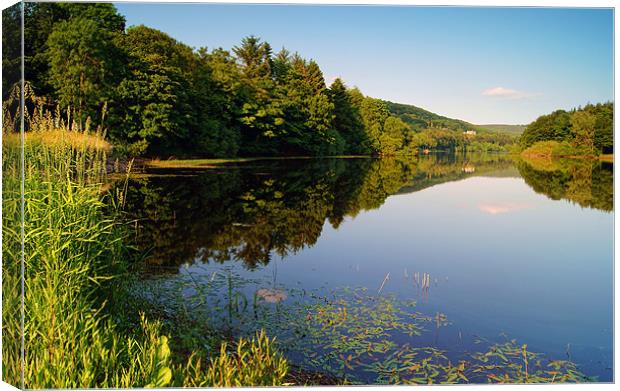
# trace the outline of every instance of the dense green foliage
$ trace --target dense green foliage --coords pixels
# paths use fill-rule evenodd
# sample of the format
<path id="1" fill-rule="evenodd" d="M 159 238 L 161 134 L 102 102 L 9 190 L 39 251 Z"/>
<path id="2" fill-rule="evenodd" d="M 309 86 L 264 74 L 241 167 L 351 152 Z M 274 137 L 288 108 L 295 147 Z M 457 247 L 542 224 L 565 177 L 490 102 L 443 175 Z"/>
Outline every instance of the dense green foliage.
<path id="1" fill-rule="evenodd" d="M 21 79 L 21 22 L 21 3 L 19 3 L 7 8 L 2 11 L 2 100 L 5 101 L 8 97 L 12 86 Z"/>
<path id="2" fill-rule="evenodd" d="M 125 20 L 111 4 L 55 3 L 31 3 L 24 3 L 24 19 L 25 79 L 33 84 L 38 95 L 52 97 L 56 99 L 77 99 L 77 97 L 62 96 L 68 91 L 61 92 L 57 90 L 60 79 L 52 77 L 51 72 L 62 78 L 59 67 L 66 67 L 65 70 L 70 72 L 68 78 L 78 76 L 78 80 L 73 79 L 73 83 L 82 83 L 86 89 L 77 96 L 93 91 L 90 87 L 94 84 L 101 83 L 104 75 L 121 71 L 121 69 L 111 69 L 117 54 L 105 39 L 110 39 L 111 35 L 123 33 L 125 26 Z M 102 94 L 108 95 L 110 91 L 94 91 L 96 97 L 88 97 L 89 103 L 95 103 Z M 78 63 L 78 54 L 83 54 L 82 63 Z M 79 36 L 79 32 L 85 33 L 83 41 Z M 84 114 L 97 115 L 94 110 Z M 63 37 L 69 38 L 69 42 L 62 42 Z M 76 86 L 62 86 L 66 88 L 76 88 Z M 51 42 L 49 36 L 55 36 Z M 63 55 L 67 57 L 63 62 Z M 56 67 L 53 71 L 53 62 Z M 112 88 L 108 83 L 107 88 Z"/>
<path id="3" fill-rule="evenodd" d="M 223 49 L 191 48 L 162 32 L 146 26 L 125 27 L 125 20 L 111 4 L 56 3 L 27 3 L 25 9 L 26 81 L 31 84 L 36 94 L 65 109 L 70 107 L 83 123 L 90 116 L 92 123 L 103 123 L 110 130 L 109 139 L 118 146 L 116 150 L 128 155 L 215 157 L 233 156 L 334 155 L 366 154 L 379 155 L 416 154 L 419 149 L 474 150 L 499 151 L 514 140 L 510 137 L 482 130 L 466 122 L 443 117 L 415 107 L 388 102 L 365 96 L 355 88 L 348 88 L 340 78 L 328 86 L 318 63 L 283 48 L 275 54 L 269 44 L 254 36 L 246 37 L 229 52 Z M 17 81 L 19 49 L 8 34 L 5 43 L 10 44 L 3 55 L 3 66 L 11 81 Z M 15 8 L 3 14 L 8 26 L 17 22 Z M 480 135 L 466 135 L 462 132 L 480 130 Z"/>
<path id="4" fill-rule="evenodd" d="M 194 114 L 189 77 L 195 59 L 190 48 L 178 43 L 167 35 L 156 30 L 141 26 L 127 29 L 126 34 L 118 36 L 119 46 L 123 47 L 128 58 L 127 70 L 128 74 L 120 83 L 116 91 L 117 103 L 110 108 L 111 135 L 112 140 L 121 140 L 130 143 L 134 153 L 142 153 L 148 148 L 153 152 L 162 152 L 167 148 L 178 149 L 192 131 L 197 131 L 193 122 Z"/>
<path id="5" fill-rule="evenodd" d="M 585 155 L 590 154 L 613 153 L 613 114 L 614 106 L 612 102 L 608 102 L 594 105 L 589 104 L 581 108 L 574 109 L 570 111 L 559 110 L 547 115 L 543 115 L 527 126 L 520 139 L 520 144 L 523 149 L 530 147 L 539 142 L 554 141 L 577 149 L 577 154 Z"/>

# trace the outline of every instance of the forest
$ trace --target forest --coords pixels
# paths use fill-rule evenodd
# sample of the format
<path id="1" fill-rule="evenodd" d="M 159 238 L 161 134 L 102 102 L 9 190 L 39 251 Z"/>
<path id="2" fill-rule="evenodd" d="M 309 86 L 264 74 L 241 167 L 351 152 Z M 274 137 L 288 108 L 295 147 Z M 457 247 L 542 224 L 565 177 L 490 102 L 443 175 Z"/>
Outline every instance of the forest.
<path id="1" fill-rule="evenodd" d="M 610 102 L 596 104 L 591 104 L 568 111 L 558 110 L 547 115 L 543 115 L 527 126 L 520 138 L 520 147 L 524 149 L 523 153 L 527 155 L 546 155 L 559 156 L 613 154 L 613 116 L 614 104 Z"/>
<path id="2" fill-rule="evenodd" d="M 367 96 L 338 78 L 328 86 L 318 63 L 286 48 L 275 51 L 270 44 L 255 36 L 248 36 L 230 50 L 219 48 L 192 48 L 157 30 L 144 25 L 127 27 L 125 19 L 112 4 L 44 3 L 26 3 L 25 8 L 25 79 L 35 95 L 42 97 L 49 108 L 70 109 L 78 123 L 89 121 L 107 129 L 107 137 L 115 146 L 115 152 L 126 156 L 189 157 L 378 155 L 415 154 L 421 149 L 500 151 L 514 141 L 514 137 L 479 128 L 466 122 L 443 117 L 416 107 L 389 102 Z M 19 47 L 15 47 L 19 9 L 14 7 L 2 13 L 5 27 L 3 58 L 3 101 L 7 97 L 13 83 L 19 80 Z M 479 135 L 466 135 L 466 130 L 478 130 Z"/>

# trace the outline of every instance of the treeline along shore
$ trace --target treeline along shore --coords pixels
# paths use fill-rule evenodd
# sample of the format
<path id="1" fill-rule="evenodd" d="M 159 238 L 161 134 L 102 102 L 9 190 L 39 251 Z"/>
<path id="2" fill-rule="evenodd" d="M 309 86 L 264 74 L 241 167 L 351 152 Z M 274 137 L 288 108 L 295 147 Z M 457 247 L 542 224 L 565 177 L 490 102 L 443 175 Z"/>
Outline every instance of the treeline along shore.
<path id="1" fill-rule="evenodd" d="M 338 77 L 328 85 L 318 63 L 286 48 L 276 50 L 256 36 L 248 36 L 230 50 L 219 48 L 192 48 L 163 32 L 144 25 L 127 27 L 125 19 L 112 4 L 54 3 L 25 3 L 25 81 L 49 108 L 71 109 L 78 123 L 90 122 L 104 127 L 117 156 L 146 157 L 220 158 L 268 156 L 409 155 L 429 150 L 525 153 L 529 155 L 570 156 L 608 154 L 613 150 L 613 103 L 591 105 L 569 111 L 559 110 L 541 117 L 526 127 L 521 137 L 512 131 L 500 131 L 502 125 L 476 125 L 438 115 L 415 106 L 391 102 L 366 96 L 357 88 L 348 86 Z M 12 86 L 20 80 L 19 7 L 15 6 L 3 11 L 3 60 L 3 101 L 7 99 Z"/>
<path id="2" fill-rule="evenodd" d="M 577 108 L 569 111 L 557 110 L 547 115 L 543 115 L 527 126 L 520 138 L 519 143 L 522 155 L 529 157 L 587 157 L 610 156 L 613 152 L 613 121 L 614 103 L 609 102 L 600 104 L 589 104 L 581 108 Z"/>
<path id="3" fill-rule="evenodd" d="M 503 150 L 515 141 L 513 136 L 487 130 L 463 121 L 447 118 L 410 105 L 397 104 L 366 96 L 356 88 L 349 88 L 339 77 L 327 85 L 319 64 L 285 48 L 275 51 L 269 44 L 254 36 L 248 36 L 230 50 L 221 49 L 191 48 L 162 32 L 144 25 L 127 27 L 125 19 L 112 4 L 45 3 L 26 3 L 25 8 L 25 79 L 36 95 L 42 97 L 50 107 L 71 108 L 78 121 L 106 125 L 108 140 L 114 144 L 117 153 L 129 156 L 188 157 L 371 155 L 414 154 L 423 149 L 464 150 Z M 13 83 L 19 81 L 19 40 L 11 35 L 19 31 L 19 7 L 13 7 L 3 14 L 7 34 L 3 56 L 3 100 L 7 97 Z"/>

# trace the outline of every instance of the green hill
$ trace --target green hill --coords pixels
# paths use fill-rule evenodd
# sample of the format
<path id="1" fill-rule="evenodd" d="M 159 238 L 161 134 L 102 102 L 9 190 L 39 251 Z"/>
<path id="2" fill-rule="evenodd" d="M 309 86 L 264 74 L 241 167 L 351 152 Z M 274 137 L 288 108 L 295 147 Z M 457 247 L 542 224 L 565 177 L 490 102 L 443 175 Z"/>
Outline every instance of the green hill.
<path id="1" fill-rule="evenodd" d="M 432 127 L 445 128 L 458 131 L 476 131 L 480 133 L 501 133 L 516 136 L 521 134 L 527 125 L 511 125 L 499 124 L 477 125 L 461 120 L 447 117 L 426 110 L 413 105 L 385 101 L 391 114 L 397 116 L 402 120 L 413 127 L 417 132 Z"/>
<path id="2" fill-rule="evenodd" d="M 383 101 L 386 103 L 391 114 L 397 116 L 402 120 L 413 127 L 417 131 L 432 127 L 444 127 L 452 130 L 467 131 L 471 130 L 478 131 L 485 131 L 480 127 L 462 120 L 454 119 L 439 115 L 415 106 L 406 104 L 396 103 L 388 101 Z"/>
<path id="3" fill-rule="evenodd" d="M 482 125 L 477 125 L 478 127 L 492 131 L 497 132 L 518 135 L 522 134 L 525 129 L 527 125 L 518 125 L 496 124 L 484 124 Z"/>

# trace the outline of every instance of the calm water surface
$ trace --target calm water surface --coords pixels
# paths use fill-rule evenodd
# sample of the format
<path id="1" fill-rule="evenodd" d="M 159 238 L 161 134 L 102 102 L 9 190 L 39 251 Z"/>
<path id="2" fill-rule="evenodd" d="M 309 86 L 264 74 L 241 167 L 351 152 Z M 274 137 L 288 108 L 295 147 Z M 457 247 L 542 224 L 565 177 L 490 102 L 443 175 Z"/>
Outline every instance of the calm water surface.
<path id="1" fill-rule="evenodd" d="M 391 159 L 312 159 L 264 160 L 200 170 L 153 170 L 150 176 L 130 182 L 128 208 L 139 219 L 138 242 L 147 255 L 140 289 L 154 304 L 169 312 L 183 310 L 204 315 L 241 335 L 265 326 L 286 341 L 286 335 L 301 318 L 281 316 L 280 311 L 322 295 L 334 298 L 345 287 L 366 287 L 369 294 L 416 302 L 416 311 L 448 321 L 429 322 L 421 336 L 391 335 L 394 344 L 409 343 L 440 348 L 451 358 L 477 348 L 476 340 L 501 341 L 512 338 L 549 357 L 576 361 L 582 371 L 603 381 L 612 381 L 613 279 L 613 165 L 596 162 L 515 162 L 503 156 L 460 156 L 438 155 L 403 161 Z M 309 353 L 291 346 L 288 357 L 303 364 Z M 258 307 L 266 308 L 263 320 L 256 313 Z M 420 281 L 428 274 L 428 288 Z"/>

